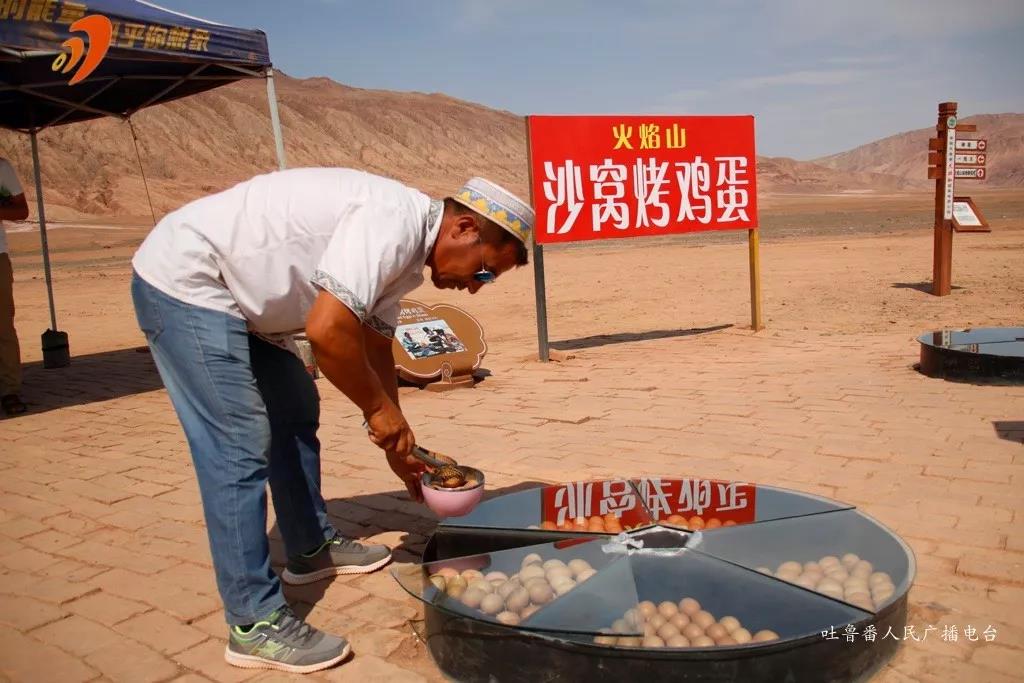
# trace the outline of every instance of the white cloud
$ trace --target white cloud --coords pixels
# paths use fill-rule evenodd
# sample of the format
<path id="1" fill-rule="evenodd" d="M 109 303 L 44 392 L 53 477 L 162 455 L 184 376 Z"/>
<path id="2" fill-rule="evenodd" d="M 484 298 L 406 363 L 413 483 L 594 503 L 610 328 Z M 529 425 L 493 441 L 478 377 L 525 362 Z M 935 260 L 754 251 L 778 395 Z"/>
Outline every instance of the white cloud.
<path id="1" fill-rule="evenodd" d="M 489 30 L 499 30 L 504 25 L 514 26 L 517 31 L 529 28 L 532 22 L 543 27 L 543 17 L 552 10 L 548 0 L 459 0 L 450 5 L 450 18 L 455 29 L 462 32 L 475 32 Z M 557 9 L 561 12 L 571 11 L 573 7 L 579 5 L 578 9 L 583 10 L 582 0 L 562 1 Z"/>
<path id="2" fill-rule="evenodd" d="M 1024 23 L 1024 3 L 1019 0 L 980 0 L 973 2 L 961 0 L 861 0 L 853 3 L 812 0 L 779 0 L 763 8 L 767 13 L 766 19 L 775 21 L 774 30 L 782 31 L 792 42 L 832 40 L 845 45 L 857 45 L 889 39 L 937 39 L 951 35 L 974 34 Z"/>
<path id="3" fill-rule="evenodd" d="M 897 58 L 892 55 L 872 55 L 854 55 L 830 57 L 825 59 L 825 63 L 847 66 L 874 66 L 879 65 L 892 64 L 896 62 Z"/>
<path id="4" fill-rule="evenodd" d="M 652 103 L 640 106 L 644 111 L 654 114 L 693 114 L 700 113 L 705 102 L 714 95 L 710 89 L 700 88 L 684 88 L 667 93 Z"/>
<path id="5" fill-rule="evenodd" d="M 696 100 L 705 98 L 711 94 L 710 89 L 700 88 L 684 88 L 668 93 L 664 98 L 664 103 L 669 104 L 680 102 L 690 102 Z"/>
<path id="6" fill-rule="evenodd" d="M 743 90 L 785 86 L 831 86 L 849 84 L 863 79 L 865 72 L 859 70 L 843 69 L 820 69 L 816 70 L 800 70 L 777 74 L 738 79 L 728 83 L 732 87 Z"/>

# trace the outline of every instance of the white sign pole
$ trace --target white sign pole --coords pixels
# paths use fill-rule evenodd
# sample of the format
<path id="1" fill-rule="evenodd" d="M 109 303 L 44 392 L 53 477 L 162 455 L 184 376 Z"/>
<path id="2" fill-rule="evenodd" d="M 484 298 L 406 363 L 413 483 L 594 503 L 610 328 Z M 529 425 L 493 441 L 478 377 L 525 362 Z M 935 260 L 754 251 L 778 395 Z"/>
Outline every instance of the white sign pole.
<path id="1" fill-rule="evenodd" d="M 954 127 L 950 127 L 947 133 L 946 151 L 945 172 L 944 209 L 943 217 L 947 220 L 951 220 L 953 216 L 953 199 L 954 195 L 956 132 Z"/>

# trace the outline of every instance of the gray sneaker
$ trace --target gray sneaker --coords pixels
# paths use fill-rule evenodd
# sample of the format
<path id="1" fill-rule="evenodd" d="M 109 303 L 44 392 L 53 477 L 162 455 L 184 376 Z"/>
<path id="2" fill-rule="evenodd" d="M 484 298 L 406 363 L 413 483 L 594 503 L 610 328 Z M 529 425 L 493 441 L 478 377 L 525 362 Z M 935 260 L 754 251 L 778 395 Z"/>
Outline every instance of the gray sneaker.
<path id="1" fill-rule="evenodd" d="M 267 620 L 257 622 L 247 633 L 236 627 L 231 627 L 224 658 L 229 664 L 239 667 L 253 669 L 272 669 L 301 674 L 318 671 L 334 665 L 349 656 L 351 649 L 346 639 L 329 635 L 307 624 L 295 615 L 290 607 L 285 606 L 276 612 Z"/>
<path id="2" fill-rule="evenodd" d="M 307 555 L 300 555 L 290 558 L 281 579 L 286 583 L 296 585 L 306 584 L 336 575 L 369 573 L 386 565 L 391 559 L 391 552 L 387 546 L 363 544 L 336 534 L 334 538 L 326 542 L 316 551 Z"/>

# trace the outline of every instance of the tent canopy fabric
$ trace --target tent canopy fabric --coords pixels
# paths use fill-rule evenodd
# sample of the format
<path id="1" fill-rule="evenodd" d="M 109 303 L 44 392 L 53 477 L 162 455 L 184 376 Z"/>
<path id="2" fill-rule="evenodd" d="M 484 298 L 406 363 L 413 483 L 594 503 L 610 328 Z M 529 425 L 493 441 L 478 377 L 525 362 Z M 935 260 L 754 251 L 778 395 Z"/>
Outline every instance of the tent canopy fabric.
<path id="1" fill-rule="evenodd" d="M 0 0 L 0 126 L 25 132 L 105 116 L 127 117 L 141 108 L 184 97 L 248 77 L 263 77 L 271 65 L 266 35 L 260 30 L 237 28 L 200 19 L 137 0 L 90 0 L 81 3 L 62 0 Z M 81 72 L 86 77 L 71 84 Z"/>
<path id="2" fill-rule="evenodd" d="M 140 109 L 215 88 L 243 78 L 266 77 L 272 124 L 280 169 L 285 167 L 284 149 L 266 35 L 261 31 L 240 29 L 181 14 L 141 0 L 88 0 L 82 3 L 63 0 L 0 0 L 0 126 L 30 134 L 40 234 L 52 332 L 58 331 L 52 284 L 37 136 L 44 128 L 107 116 L 127 118 Z M 50 353 L 44 340 L 44 367 L 61 367 L 69 362 L 66 354 Z"/>

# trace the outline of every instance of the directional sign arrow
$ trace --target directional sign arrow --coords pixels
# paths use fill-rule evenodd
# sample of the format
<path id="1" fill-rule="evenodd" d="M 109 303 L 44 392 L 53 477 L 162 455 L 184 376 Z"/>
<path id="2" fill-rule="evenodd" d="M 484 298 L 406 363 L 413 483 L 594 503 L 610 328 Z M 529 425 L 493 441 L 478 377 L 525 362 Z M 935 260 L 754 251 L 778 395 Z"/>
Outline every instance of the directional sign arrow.
<path id="1" fill-rule="evenodd" d="M 985 178 L 986 174 L 986 169 L 983 167 L 974 167 L 958 168 L 960 167 L 954 169 L 954 176 L 958 179 L 976 179 L 980 180 Z"/>
<path id="2" fill-rule="evenodd" d="M 958 151 L 964 150 L 969 151 L 985 151 L 987 147 L 987 139 L 962 139 L 958 138 L 955 142 L 955 149 Z"/>
<path id="3" fill-rule="evenodd" d="M 955 154 L 955 164 L 958 166 L 985 166 L 986 154 L 966 153 Z"/>

